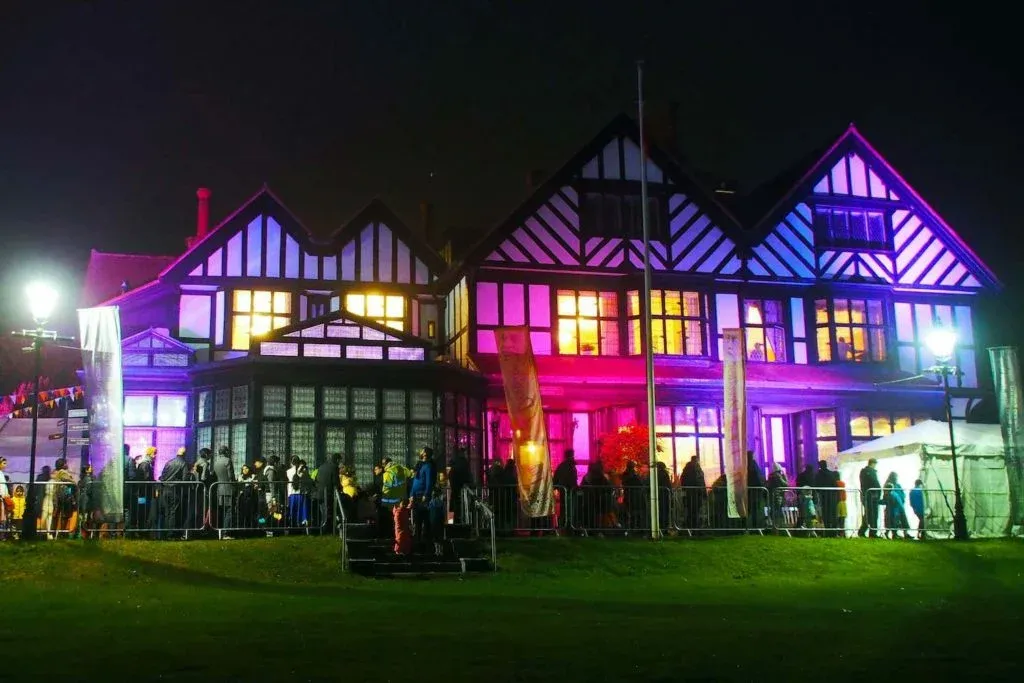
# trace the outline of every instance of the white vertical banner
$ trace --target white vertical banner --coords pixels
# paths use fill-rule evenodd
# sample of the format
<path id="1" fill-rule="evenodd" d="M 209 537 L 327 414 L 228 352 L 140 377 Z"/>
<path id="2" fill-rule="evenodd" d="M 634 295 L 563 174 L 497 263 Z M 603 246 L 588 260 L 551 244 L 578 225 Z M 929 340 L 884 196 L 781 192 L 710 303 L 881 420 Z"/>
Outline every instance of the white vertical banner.
<path id="1" fill-rule="evenodd" d="M 79 309 L 80 338 L 84 372 L 83 385 L 89 419 L 89 460 L 98 484 L 99 497 L 98 506 L 106 523 L 117 524 L 124 522 L 123 383 L 121 357 L 121 335 L 118 306 Z"/>
<path id="2" fill-rule="evenodd" d="M 747 430 L 745 364 L 745 347 L 742 330 L 735 329 L 723 329 L 723 380 L 724 398 L 723 407 L 724 429 L 724 455 L 726 472 L 728 507 L 728 517 L 733 518 L 741 518 L 747 515 Z"/>

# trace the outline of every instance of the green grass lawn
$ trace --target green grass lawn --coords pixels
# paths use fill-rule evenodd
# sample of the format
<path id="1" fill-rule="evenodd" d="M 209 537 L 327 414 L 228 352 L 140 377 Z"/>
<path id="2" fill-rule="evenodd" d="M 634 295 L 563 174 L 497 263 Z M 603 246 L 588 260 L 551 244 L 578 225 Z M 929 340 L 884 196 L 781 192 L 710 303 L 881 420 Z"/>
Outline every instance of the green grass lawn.
<path id="1" fill-rule="evenodd" d="M 1024 640 L 1024 545 L 1018 541 L 938 543 L 744 537 L 657 543 L 592 539 L 525 539 L 500 545 L 500 573 L 464 578 L 371 580 L 340 574 L 336 540 L 304 537 L 222 542 L 41 542 L 32 546 L 0 543 L 0 650 L 3 654 L 1 680 L 221 680 L 471 681 L 762 680 L 954 680 L 1016 677 Z"/>

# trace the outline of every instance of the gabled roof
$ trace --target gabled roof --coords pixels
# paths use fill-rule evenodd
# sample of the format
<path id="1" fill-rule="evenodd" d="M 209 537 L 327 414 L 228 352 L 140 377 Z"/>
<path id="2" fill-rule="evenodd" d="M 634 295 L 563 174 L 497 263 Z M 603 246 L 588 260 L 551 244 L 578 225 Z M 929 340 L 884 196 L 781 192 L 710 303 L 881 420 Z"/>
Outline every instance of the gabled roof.
<path id="1" fill-rule="evenodd" d="M 572 182 L 585 164 L 601 152 L 608 143 L 618 137 L 626 137 L 640 145 L 640 130 L 635 120 L 626 114 L 619 114 L 590 141 L 533 191 L 525 200 L 467 251 L 459 264 L 444 277 L 445 283 L 457 280 L 466 266 L 481 261 L 538 209 L 555 191 Z M 718 225 L 730 236 L 737 237 L 737 241 L 742 241 L 742 230 L 739 223 L 731 212 L 715 199 L 714 195 L 698 182 L 694 173 L 684 169 L 680 161 L 648 139 L 646 143 L 649 157 L 682 192 L 696 199 Z"/>
<path id="2" fill-rule="evenodd" d="M 829 170 L 831 164 L 848 152 L 855 151 L 873 167 L 889 187 L 896 186 L 902 199 L 911 203 L 923 218 L 931 222 L 941 231 L 949 246 L 964 263 L 968 264 L 987 286 L 998 289 L 1002 286 L 995 274 L 977 255 L 954 229 L 946 222 L 882 156 L 852 124 L 822 153 L 800 161 L 807 164 L 801 173 L 799 164 L 785 172 L 758 191 L 758 196 L 751 198 L 753 211 L 765 206 L 759 217 L 752 220 L 747 235 L 750 246 L 759 244 L 794 206 L 811 193 L 817 179 Z M 790 181 L 789 188 L 785 187 L 786 181 Z"/>
<path id="3" fill-rule="evenodd" d="M 394 341 L 403 344 L 421 346 L 429 350 L 433 345 L 429 341 L 404 331 L 397 330 L 367 318 L 353 314 L 346 310 L 342 310 L 330 312 L 322 316 L 306 320 L 274 330 L 266 335 L 252 338 L 252 344 L 256 345 L 261 342 L 274 341 L 285 341 L 298 337 L 302 337 L 304 331 L 333 323 L 347 323 L 370 329 L 385 336 L 382 341 Z"/>
<path id="4" fill-rule="evenodd" d="M 91 307 L 121 296 L 121 282 L 127 282 L 130 291 L 153 281 L 176 257 L 170 256 L 110 253 L 91 250 L 84 283 L 79 298 L 79 306 L 84 307 Z"/>
<path id="5" fill-rule="evenodd" d="M 439 253 L 418 232 L 411 229 L 379 198 L 373 198 L 368 205 L 358 212 L 344 224 L 331 233 L 328 252 L 357 237 L 365 226 L 372 221 L 378 221 L 385 224 L 417 255 L 421 257 L 431 271 L 438 274 L 444 273 L 449 267 Z"/>
<path id="6" fill-rule="evenodd" d="M 273 215 L 287 234 L 295 238 L 305 253 L 318 256 L 336 255 L 347 243 L 358 238 L 362 230 L 370 223 L 377 222 L 384 224 L 435 274 L 443 273 L 448 267 L 439 254 L 419 235 L 411 229 L 378 198 L 373 199 L 350 219 L 324 239 L 317 237 L 297 218 L 271 189 L 265 185 L 259 191 L 209 231 L 204 238 L 193 243 L 187 251 L 160 272 L 160 279 L 184 277 L 198 265 L 204 262 L 209 254 L 225 244 L 238 231 L 259 215 Z"/>
<path id="7" fill-rule="evenodd" d="M 158 332 L 155 328 L 151 327 L 147 329 L 123 339 L 121 344 L 123 349 L 137 349 L 164 353 L 175 352 L 191 355 L 195 354 L 193 348 L 171 337 Z"/>

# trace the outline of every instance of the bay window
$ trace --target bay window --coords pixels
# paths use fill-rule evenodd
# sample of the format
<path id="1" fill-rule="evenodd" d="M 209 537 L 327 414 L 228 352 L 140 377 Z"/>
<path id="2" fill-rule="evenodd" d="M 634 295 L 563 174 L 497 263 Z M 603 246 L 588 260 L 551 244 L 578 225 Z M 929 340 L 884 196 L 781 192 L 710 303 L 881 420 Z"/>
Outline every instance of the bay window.
<path id="1" fill-rule="evenodd" d="M 787 345 L 783 302 L 778 300 L 744 299 L 742 323 L 745 335 L 747 359 L 752 361 L 773 362 L 787 362 Z"/>
<path id="2" fill-rule="evenodd" d="M 818 357 L 819 362 L 884 362 L 887 358 L 884 306 L 882 301 L 874 300 L 837 298 L 833 299 L 820 299 L 815 301 L 815 315 Z"/>
<path id="3" fill-rule="evenodd" d="M 232 301 L 232 324 L 231 349 L 248 351 L 252 337 L 257 337 L 291 324 L 292 293 L 262 290 L 234 290 Z"/>
<path id="4" fill-rule="evenodd" d="M 556 303 L 558 340 L 558 352 L 562 355 L 619 355 L 619 345 L 618 294 L 613 292 L 558 290 Z"/>
<path id="5" fill-rule="evenodd" d="M 697 292 L 672 290 L 651 290 L 651 341 L 654 354 L 703 357 L 708 355 L 708 308 L 706 295 Z M 631 356 L 643 353 L 640 295 L 637 290 L 628 292 L 627 314 L 628 318 L 628 349 Z"/>
<path id="6" fill-rule="evenodd" d="M 405 330 L 406 320 L 406 300 L 404 296 L 391 295 L 355 293 L 345 295 L 345 309 L 355 315 L 367 318 L 382 325 L 401 331 Z"/>

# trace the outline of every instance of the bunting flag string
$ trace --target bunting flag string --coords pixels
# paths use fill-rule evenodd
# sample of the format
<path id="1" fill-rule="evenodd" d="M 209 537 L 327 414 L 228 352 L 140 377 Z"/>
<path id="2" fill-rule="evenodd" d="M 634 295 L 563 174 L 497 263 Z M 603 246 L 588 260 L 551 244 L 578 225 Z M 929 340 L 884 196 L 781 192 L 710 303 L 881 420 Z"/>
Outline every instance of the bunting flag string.
<path id="1" fill-rule="evenodd" d="M 38 397 L 39 403 L 49 408 L 56 408 L 59 403 L 66 400 L 76 401 L 84 398 L 84 391 L 81 385 L 54 389 L 47 389 L 39 392 Z M 0 401 L 0 417 L 25 417 L 31 415 L 34 406 L 29 405 L 31 395 L 20 395 L 15 393 L 3 397 Z"/>

